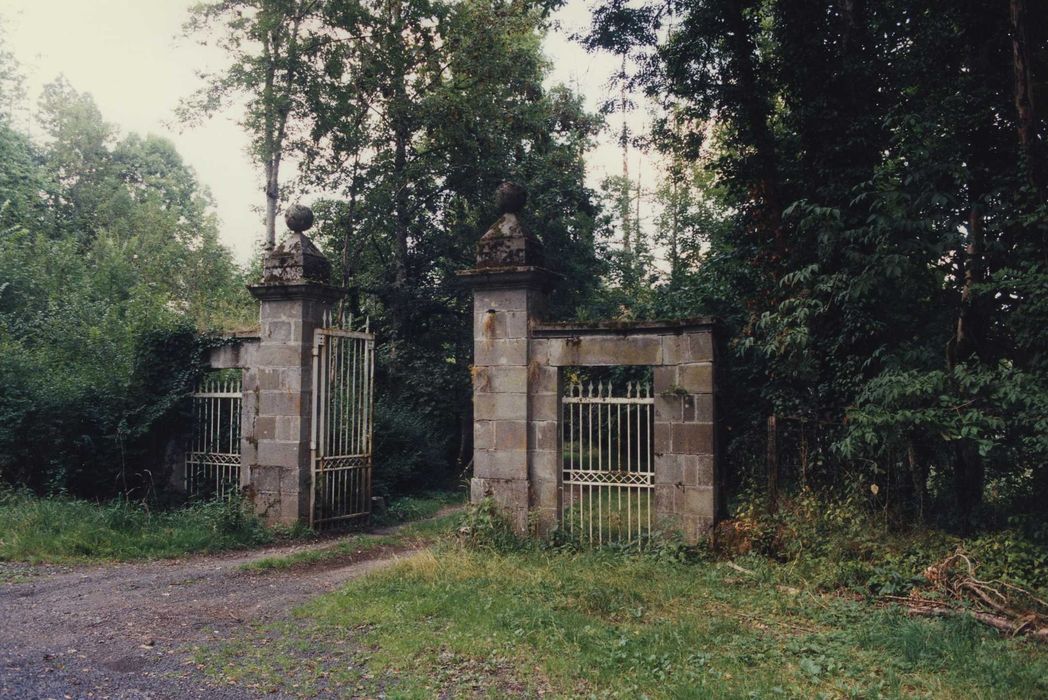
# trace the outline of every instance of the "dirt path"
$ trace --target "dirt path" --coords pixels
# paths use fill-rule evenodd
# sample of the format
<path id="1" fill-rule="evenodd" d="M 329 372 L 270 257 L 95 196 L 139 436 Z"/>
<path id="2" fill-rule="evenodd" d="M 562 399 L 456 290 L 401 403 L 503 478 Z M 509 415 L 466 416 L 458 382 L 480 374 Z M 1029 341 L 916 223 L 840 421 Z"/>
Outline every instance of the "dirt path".
<path id="1" fill-rule="evenodd" d="M 251 551 L 155 562 L 26 571 L 28 580 L 0 585 L 0 698 L 233 698 L 254 697 L 242 689 L 217 685 L 195 670 L 187 645 L 222 641 L 248 623 L 284 616 L 297 604 L 414 553 L 421 544 L 375 550 L 344 560 L 329 561 L 315 566 L 280 571 L 242 572 L 240 565 L 266 557 L 331 546 L 337 539 L 317 544 L 284 546 Z M 0 574 L 19 575 L 19 565 L 0 563 Z"/>

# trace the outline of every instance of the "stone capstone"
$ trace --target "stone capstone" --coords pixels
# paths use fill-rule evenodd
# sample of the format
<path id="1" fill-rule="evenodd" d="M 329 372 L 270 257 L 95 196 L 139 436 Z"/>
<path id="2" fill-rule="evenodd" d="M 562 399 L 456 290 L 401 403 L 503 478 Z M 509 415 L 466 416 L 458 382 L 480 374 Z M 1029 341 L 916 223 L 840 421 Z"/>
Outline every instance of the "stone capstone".
<path id="1" fill-rule="evenodd" d="M 512 212 L 506 212 L 490 227 L 477 244 L 477 268 L 536 266 L 541 268 L 545 263 L 542 242 L 524 229 L 516 214 Z"/>
<path id="2" fill-rule="evenodd" d="M 281 243 L 266 255 L 263 266 L 263 285 L 282 284 L 309 281 L 327 284 L 331 276 L 331 264 L 319 249 L 302 232 L 292 231 Z"/>
<path id="3" fill-rule="evenodd" d="M 495 196 L 496 204 L 499 214 L 514 213 L 519 213 L 523 208 L 527 199 L 527 193 L 525 189 L 516 183 L 506 181 L 500 184 L 496 191 Z"/>

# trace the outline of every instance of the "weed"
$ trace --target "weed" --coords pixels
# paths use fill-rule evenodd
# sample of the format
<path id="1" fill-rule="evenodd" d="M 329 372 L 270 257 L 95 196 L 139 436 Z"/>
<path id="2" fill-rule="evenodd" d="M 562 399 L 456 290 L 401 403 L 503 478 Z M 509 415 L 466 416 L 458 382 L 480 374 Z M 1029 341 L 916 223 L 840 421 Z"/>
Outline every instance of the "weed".
<path id="1" fill-rule="evenodd" d="M 478 503 L 468 505 L 459 532 L 463 541 L 472 547 L 497 551 L 512 551 L 529 547 L 532 542 L 518 536 L 496 502 L 491 498 L 486 498 Z"/>

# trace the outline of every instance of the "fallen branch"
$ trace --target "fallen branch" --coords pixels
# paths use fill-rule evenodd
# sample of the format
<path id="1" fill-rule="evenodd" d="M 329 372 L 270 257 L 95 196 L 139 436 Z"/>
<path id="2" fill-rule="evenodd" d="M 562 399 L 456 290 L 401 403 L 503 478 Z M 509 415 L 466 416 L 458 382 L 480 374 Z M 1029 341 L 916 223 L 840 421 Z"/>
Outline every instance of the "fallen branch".
<path id="1" fill-rule="evenodd" d="M 1043 642 L 1048 642 L 1048 625 L 1034 626 L 1036 616 L 1027 616 L 1017 622 L 1004 616 L 975 610 L 947 606 L 920 598 L 893 596 L 881 596 L 881 599 L 901 604 L 910 615 L 940 617 L 969 615 L 980 622 L 1012 636 L 1023 634 Z"/>
<path id="2" fill-rule="evenodd" d="M 729 567 L 738 572 L 753 576 L 757 576 L 756 572 L 745 568 L 731 561 L 724 562 Z"/>
<path id="3" fill-rule="evenodd" d="M 969 615 L 982 623 L 1013 636 L 1023 634 L 1048 643 L 1048 605 L 1041 599 L 1021 587 L 1002 581 L 985 581 L 976 577 L 976 566 L 966 554 L 959 550 L 943 560 L 926 568 L 922 575 L 937 595 L 936 599 L 923 598 L 917 589 L 907 597 L 884 595 L 882 599 L 903 605 L 910 614 L 930 616 Z M 958 604 L 951 606 L 950 600 Z"/>

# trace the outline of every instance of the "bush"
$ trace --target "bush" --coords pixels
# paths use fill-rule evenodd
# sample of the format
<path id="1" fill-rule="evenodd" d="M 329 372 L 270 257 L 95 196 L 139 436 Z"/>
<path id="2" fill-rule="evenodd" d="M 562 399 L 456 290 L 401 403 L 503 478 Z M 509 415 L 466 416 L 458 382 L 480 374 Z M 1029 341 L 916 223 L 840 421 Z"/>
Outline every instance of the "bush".
<path id="1" fill-rule="evenodd" d="M 984 579 L 1000 579 L 1035 591 L 1048 592 L 1048 529 L 1013 527 L 965 539 L 934 529 L 898 525 L 857 497 L 807 490 L 780 500 L 776 513 L 769 513 L 763 500 L 751 492 L 740 500 L 735 519 L 721 524 L 718 529 L 720 554 L 734 555 L 751 551 L 791 565 L 792 574 L 826 591 L 844 588 L 871 595 L 904 595 L 923 582 L 923 571 L 960 548 L 979 566 L 979 576 Z"/>

